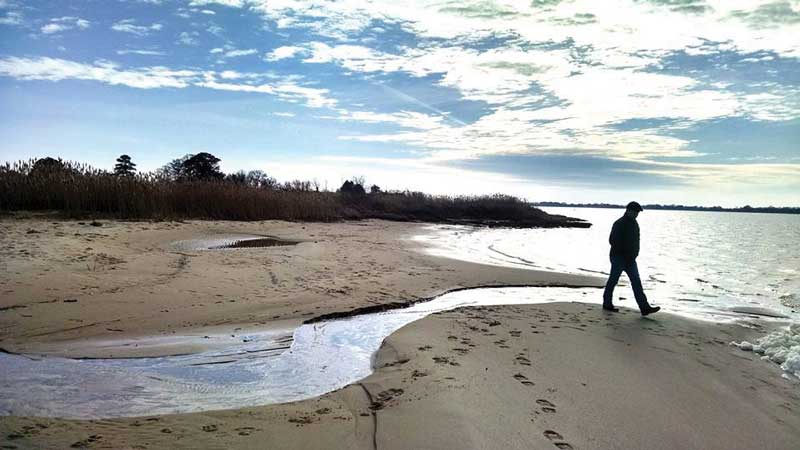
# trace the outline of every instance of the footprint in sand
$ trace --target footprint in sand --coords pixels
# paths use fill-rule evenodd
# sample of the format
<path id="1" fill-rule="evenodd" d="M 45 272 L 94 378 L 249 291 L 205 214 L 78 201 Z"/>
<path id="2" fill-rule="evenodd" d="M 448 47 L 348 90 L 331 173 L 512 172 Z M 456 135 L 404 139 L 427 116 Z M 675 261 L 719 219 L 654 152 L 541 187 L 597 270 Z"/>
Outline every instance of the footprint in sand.
<path id="1" fill-rule="evenodd" d="M 551 440 L 559 440 L 563 439 L 563 436 L 556 432 L 557 431 L 549 430 L 545 430 L 543 433 L 545 437 L 546 437 Z"/>
<path id="2" fill-rule="evenodd" d="M 452 359 L 453 358 L 442 356 L 437 356 L 432 358 L 435 363 L 440 364 L 448 364 L 452 366 L 460 366 L 460 364 Z"/>
<path id="3" fill-rule="evenodd" d="M 423 371 L 420 371 L 415 369 L 412 373 L 412 379 L 415 379 L 423 377 L 428 376 L 428 373 Z"/>
<path id="4" fill-rule="evenodd" d="M 506 340 L 504 339 L 500 339 L 502 340 L 495 341 L 494 344 L 501 348 L 508 348 L 510 347 L 506 345 Z"/>
<path id="5" fill-rule="evenodd" d="M 85 439 L 74 443 L 69 447 L 74 448 L 87 448 L 91 446 L 98 441 L 102 440 L 102 435 L 92 435 Z"/>
<path id="6" fill-rule="evenodd" d="M 529 360 L 522 355 L 520 353 L 515 359 L 519 364 L 527 366 L 530 366 L 531 364 L 530 360 Z"/>
<path id="7" fill-rule="evenodd" d="M 396 388 L 392 388 L 378 393 L 375 399 L 371 404 L 369 408 L 374 411 L 385 408 L 386 404 L 395 398 L 400 396 L 404 393 L 403 389 Z"/>
<path id="8" fill-rule="evenodd" d="M 249 436 L 254 430 L 255 432 L 255 428 L 251 427 L 243 427 L 239 428 L 236 428 L 235 431 L 237 431 L 240 436 Z"/>
<path id="9" fill-rule="evenodd" d="M 560 441 L 565 438 L 556 431 L 550 430 L 545 430 L 543 433 L 545 437 L 552 441 Z M 574 449 L 569 443 L 563 442 L 554 442 L 555 446 L 560 449 Z"/>
<path id="10" fill-rule="evenodd" d="M 527 378 L 527 377 L 520 373 L 516 374 L 512 376 L 522 384 L 528 386 L 532 386 L 536 384 L 532 382 Z"/>
<path id="11" fill-rule="evenodd" d="M 542 406 L 542 411 L 548 413 L 556 413 L 555 405 L 547 400 L 543 399 L 538 399 L 536 400 L 537 404 L 538 404 Z"/>

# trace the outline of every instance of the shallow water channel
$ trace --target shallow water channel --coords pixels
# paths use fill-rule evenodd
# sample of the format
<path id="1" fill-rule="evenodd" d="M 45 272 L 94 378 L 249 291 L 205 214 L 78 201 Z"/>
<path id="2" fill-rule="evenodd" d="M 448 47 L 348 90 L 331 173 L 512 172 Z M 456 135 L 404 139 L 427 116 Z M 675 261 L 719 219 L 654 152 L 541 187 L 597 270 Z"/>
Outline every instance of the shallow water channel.
<path id="1" fill-rule="evenodd" d="M 483 288 L 452 292 L 426 302 L 395 310 L 299 326 L 294 330 L 274 330 L 235 336 L 242 341 L 228 348 L 182 356 L 124 359 L 73 359 L 0 354 L 0 415 L 46 416 L 82 419 L 164 414 L 245 407 L 302 400 L 329 392 L 364 378 L 372 372 L 372 359 L 385 337 L 405 325 L 435 312 L 466 306 L 545 303 L 560 301 L 597 302 L 600 293 L 598 289 L 546 288 Z M 195 337 L 201 343 L 204 336 Z"/>

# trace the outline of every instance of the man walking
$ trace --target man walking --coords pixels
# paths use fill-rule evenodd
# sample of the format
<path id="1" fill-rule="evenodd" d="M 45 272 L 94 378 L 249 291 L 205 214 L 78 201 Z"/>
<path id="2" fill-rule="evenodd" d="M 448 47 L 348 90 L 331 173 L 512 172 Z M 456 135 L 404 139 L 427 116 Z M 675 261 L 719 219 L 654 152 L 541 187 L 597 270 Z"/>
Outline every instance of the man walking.
<path id="1" fill-rule="evenodd" d="M 634 293 L 635 299 L 643 317 L 661 310 L 660 307 L 654 307 L 650 306 L 643 290 L 636 261 L 639 251 L 639 228 L 636 218 L 643 209 L 640 204 L 634 201 L 629 203 L 626 207 L 625 214 L 614 223 L 610 235 L 609 240 L 611 247 L 610 253 L 611 269 L 603 296 L 603 310 L 618 312 L 618 308 L 614 307 L 612 300 L 613 291 L 623 270 L 628 276 Z"/>

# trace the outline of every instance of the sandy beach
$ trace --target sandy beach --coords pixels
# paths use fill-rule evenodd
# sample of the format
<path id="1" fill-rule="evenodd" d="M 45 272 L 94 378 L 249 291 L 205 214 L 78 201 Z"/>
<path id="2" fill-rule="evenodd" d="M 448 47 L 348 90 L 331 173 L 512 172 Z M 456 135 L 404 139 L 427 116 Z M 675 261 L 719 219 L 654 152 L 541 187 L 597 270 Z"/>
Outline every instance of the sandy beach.
<path id="1" fill-rule="evenodd" d="M 67 221 L 20 217 L 0 220 L 0 346 L 4 351 L 79 357 L 134 357 L 179 354 L 197 350 L 193 340 L 180 341 L 176 336 L 229 336 L 267 327 L 291 328 L 313 317 L 375 305 L 422 300 L 456 288 L 492 285 L 600 285 L 598 278 L 486 266 L 425 255 L 410 238 L 424 231 L 424 224 L 377 221 L 325 223 L 187 221 L 183 222 L 143 222 L 101 221 L 94 227 L 91 221 Z M 232 234 L 255 234 L 300 241 L 299 245 L 226 251 L 182 251 L 171 246 L 176 241 Z M 164 337 L 170 340 L 147 339 L 134 345 L 114 344 L 142 338 Z"/>
<path id="2" fill-rule="evenodd" d="M 728 345 L 728 341 L 743 335 L 739 327 L 694 322 L 665 314 L 656 319 L 641 319 L 635 311 L 606 316 L 597 306 L 575 303 L 543 305 L 469 308 L 436 314 L 410 325 L 387 338 L 375 360 L 376 372 L 363 381 L 315 399 L 288 404 L 191 414 L 111 420 L 79 421 L 7 417 L 0 420 L 0 427 L 13 448 L 65 448 L 70 447 L 132 449 L 156 448 L 405 449 L 549 449 L 794 449 L 800 432 L 800 400 L 796 384 L 780 377 L 780 369 Z"/>
<path id="3" fill-rule="evenodd" d="M 0 416 L 3 448 L 72 448 L 153 449 L 169 448 L 514 449 L 793 449 L 800 440 L 800 393 L 797 382 L 780 376 L 782 369 L 728 343 L 753 338 L 764 330 L 690 320 L 662 312 L 645 320 L 633 309 L 611 315 L 577 297 L 564 303 L 464 308 L 435 314 L 410 324 L 386 338 L 374 361 L 375 372 L 365 379 L 333 392 L 301 402 L 189 414 L 85 421 Z M 92 342 L 129 342 L 149 336 L 191 335 L 270 326 L 290 326 L 323 314 L 428 297 L 454 288 L 491 285 L 601 285 L 601 279 L 472 264 L 425 255 L 409 239 L 425 225 L 372 221 L 355 223 L 305 224 L 279 222 L 189 222 L 183 223 L 103 222 L 99 224 L 16 218 L 1 221 L 3 278 L 0 283 L 0 346 L 8 351 L 79 356 L 121 357 L 180 353 L 194 350 L 193 345 L 92 346 Z M 177 240 L 224 233 L 250 233 L 304 241 L 296 246 L 216 252 L 180 252 L 168 245 Z"/>

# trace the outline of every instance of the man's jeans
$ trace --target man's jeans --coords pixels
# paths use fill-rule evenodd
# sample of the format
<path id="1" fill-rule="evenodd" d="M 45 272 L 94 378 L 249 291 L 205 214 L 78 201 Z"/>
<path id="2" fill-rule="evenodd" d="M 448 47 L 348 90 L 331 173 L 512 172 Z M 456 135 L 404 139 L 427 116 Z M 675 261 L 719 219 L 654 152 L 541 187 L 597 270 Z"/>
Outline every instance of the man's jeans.
<path id="1" fill-rule="evenodd" d="M 612 298 L 614 289 L 623 270 L 628 275 L 634 294 L 635 299 L 641 311 L 643 311 L 649 308 L 649 304 L 643 289 L 641 282 L 637 264 L 635 259 L 631 260 L 623 256 L 615 256 L 610 256 L 611 264 L 611 271 L 605 289 L 603 296 L 603 302 L 604 306 L 609 307 L 613 305 Z"/>

